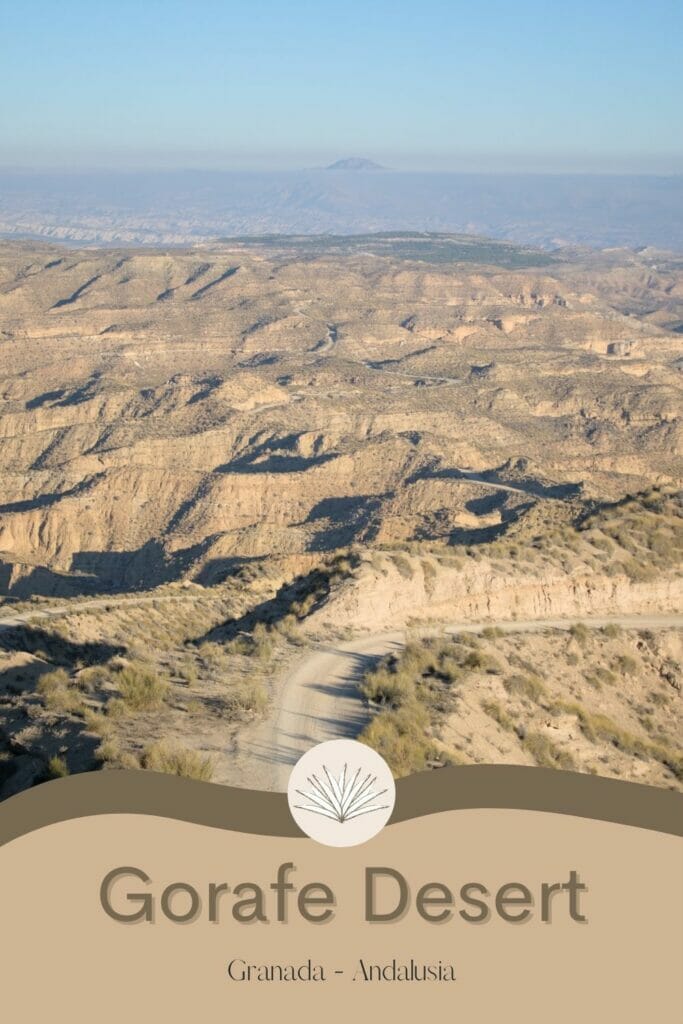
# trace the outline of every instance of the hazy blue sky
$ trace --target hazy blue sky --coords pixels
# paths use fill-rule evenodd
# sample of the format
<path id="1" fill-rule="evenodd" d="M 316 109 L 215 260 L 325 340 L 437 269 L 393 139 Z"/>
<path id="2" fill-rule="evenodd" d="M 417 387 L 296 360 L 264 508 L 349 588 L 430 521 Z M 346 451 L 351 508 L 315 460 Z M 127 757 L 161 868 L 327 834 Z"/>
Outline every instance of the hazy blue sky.
<path id="1" fill-rule="evenodd" d="M 349 155 L 368 156 L 397 168 L 683 171 L 683 3 L 679 0 L 597 0 L 559 3 L 555 0 L 467 0 L 348 0 L 344 3 L 300 0 L 255 0 L 214 2 L 55 0 L 2 1 L 0 20 L 2 91 L 0 103 L 0 165 L 67 166 L 307 167 Z"/>

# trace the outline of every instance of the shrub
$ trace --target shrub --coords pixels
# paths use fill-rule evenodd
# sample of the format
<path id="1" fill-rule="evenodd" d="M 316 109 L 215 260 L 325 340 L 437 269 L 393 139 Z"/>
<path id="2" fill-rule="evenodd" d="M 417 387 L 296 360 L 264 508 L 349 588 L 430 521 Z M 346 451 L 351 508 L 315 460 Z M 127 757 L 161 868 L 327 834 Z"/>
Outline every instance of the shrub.
<path id="1" fill-rule="evenodd" d="M 662 744 L 654 743 L 648 739 L 642 739 L 623 729 L 607 716 L 600 714 L 590 714 L 581 705 L 559 701 L 556 706 L 566 712 L 575 714 L 586 737 L 594 742 L 599 738 L 605 740 L 624 753 L 645 758 L 652 757 L 664 764 L 678 778 L 683 778 L 683 757 L 681 753 Z"/>
<path id="2" fill-rule="evenodd" d="M 209 668 L 218 669 L 226 666 L 226 651 L 220 644 L 209 641 L 204 641 L 197 650 L 204 664 Z"/>
<path id="3" fill-rule="evenodd" d="M 259 660 L 263 662 L 269 662 L 273 655 L 274 645 L 271 633 L 263 623 L 257 623 L 253 631 L 253 643 L 254 653 Z"/>
<path id="4" fill-rule="evenodd" d="M 303 638 L 299 628 L 296 616 L 292 614 L 288 614 L 278 623 L 277 628 L 283 637 L 293 644 L 299 646 L 303 644 Z"/>
<path id="5" fill-rule="evenodd" d="M 629 655 L 620 655 L 615 662 L 615 667 L 624 675 L 633 675 L 636 671 L 638 667 L 638 663 L 635 658 Z"/>
<path id="6" fill-rule="evenodd" d="M 245 634 L 241 634 L 226 643 L 225 650 L 230 654 L 248 657 L 253 651 L 253 642 L 251 637 Z"/>
<path id="7" fill-rule="evenodd" d="M 199 675 L 197 667 L 193 661 L 187 660 L 178 670 L 178 674 L 188 685 L 192 685 L 198 681 Z"/>
<path id="8" fill-rule="evenodd" d="M 75 683 L 78 688 L 88 692 L 92 692 L 107 685 L 112 679 L 112 671 L 105 666 L 100 665 L 84 668 L 78 673 L 75 679 Z"/>
<path id="9" fill-rule="evenodd" d="M 603 666 L 595 666 L 595 673 L 598 679 L 603 683 L 607 685 L 613 685 L 617 683 L 617 678 L 611 670 Z"/>
<path id="10" fill-rule="evenodd" d="M 49 710 L 65 714 L 73 714 L 83 711 L 83 703 L 82 699 L 78 693 L 66 687 L 59 686 L 49 690 L 44 699 L 45 705 Z"/>
<path id="11" fill-rule="evenodd" d="M 118 759 L 118 767 L 129 770 L 139 770 L 141 766 L 138 758 L 131 752 L 122 752 Z"/>
<path id="12" fill-rule="evenodd" d="M 36 688 L 38 693 L 46 697 L 58 690 L 68 687 L 70 682 L 70 678 L 67 672 L 62 667 L 53 671 L 47 672 L 40 676 Z"/>
<path id="13" fill-rule="evenodd" d="M 539 702 L 541 698 L 547 695 L 547 691 L 541 680 L 532 676 L 514 675 L 507 678 L 504 682 L 505 689 L 509 694 L 513 694 L 524 697 L 535 703 Z"/>
<path id="14" fill-rule="evenodd" d="M 392 672 L 385 667 L 381 667 L 375 671 L 368 674 L 360 685 L 360 692 L 369 700 L 394 709 L 399 708 L 409 700 L 414 699 L 415 689 L 412 679 L 407 672 Z"/>
<path id="15" fill-rule="evenodd" d="M 616 639 L 621 635 L 622 631 L 620 626 L 611 622 L 602 629 L 603 634 L 610 639 Z"/>
<path id="16" fill-rule="evenodd" d="M 413 575 L 413 566 L 410 560 L 405 556 L 399 553 L 391 555 L 394 564 L 401 576 L 406 579 L 412 579 Z"/>
<path id="17" fill-rule="evenodd" d="M 210 782 L 214 768 L 212 758 L 198 752 L 167 741 L 160 741 L 147 748 L 143 754 L 142 765 L 147 770 Z"/>
<path id="18" fill-rule="evenodd" d="M 485 652 L 473 650 L 466 657 L 463 662 L 463 666 L 472 669 L 485 672 L 489 674 L 496 674 L 501 672 L 501 666 L 495 657 Z"/>
<path id="19" fill-rule="evenodd" d="M 112 698 L 107 703 L 106 707 L 107 717 L 113 719 L 117 719 L 125 717 L 130 713 L 130 709 L 123 699 L 119 698 Z"/>
<path id="20" fill-rule="evenodd" d="M 481 706 L 485 713 L 495 721 L 504 729 L 511 732 L 515 730 L 515 724 L 513 720 L 497 701 L 485 700 Z"/>
<path id="21" fill-rule="evenodd" d="M 447 683 L 453 684 L 459 681 L 462 677 L 463 673 L 460 665 L 452 655 L 445 655 L 442 659 L 439 666 L 439 672 Z"/>
<path id="22" fill-rule="evenodd" d="M 237 680 L 230 688 L 225 700 L 228 710 L 234 715 L 246 712 L 263 713 L 268 703 L 268 692 L 263 682 L 257 678 L 249 676 Z"/>
<path id="23" fill-rule="evenodd" d="M 432 751 L 432 746 L 425 735 L 425 731 L 429 723 L 426 711 L 414 702 L 395 711 L 384 711 L 375 716 L 358 737 L 360 741 L 373 748 L 385 758 L 395 777 L 402 777 L 424 769 Z"/>
<path id="24" fill-rule="evenodd" d="M 112 731 L 113 727 L 111 721 L 100 711 L 85 706 L 83 713 L 86 729 L 91 732 L 102 737 L 108 736 Z"/>
<path id="25" fill-rule="evenodd" d="M 159 676 L 155 669 L 142 663 L 133 663 L 119 671 L 116 680 L 121 698 L 126 706 L 133 711 L 141 711 L 154 709 L 161 705 L 168 690 L 168 683 Z"/>
<path id="26" fill-rule="evenodd" d="M 522 746 L 534 759 L 539 766 L 564 769 L 571 769 L 576 765 L 570 753 L 559 748 L 544 734 L 534 732 L 526 734 L 522 741 Z"/>
<path id="27" fill-rule="evenodd" d="M 589 639 L 589 630 L 584 623 L 578 622 L 570 626 L 569 633 L 583 648 Z"/>
<path id="28" fill-rule="evenodd" d="M 121 750 L 119 742 L 116 738 L 111 737 L 103 740 L 95 751 L 95 756 L 102 762 L 114 763 L 118 762 L 121 754 Z"/>
<path id="29" fill-rule="evenodd" d="M 480 639 L 474 632 L 463 632 L 453 637 L 453 642 L 469 647 L 473 649 L 478 649 L 480 646 Z"/>
<path id="30" fill-rule="evenodd" d="M 635 559 L 628 559 L 624 564 L 624 570 L 632 581 L 637 582 L 652 582 L 658 578 L 657 570 L 651 565 L 646 565 L 636 561 Z"/>
<path id="31" fill-rule="evenodd" d="M 432 583 L 438 573 L 437 567 L 435 563 L 428 559 L 422 559 L 421 563 L 425 584 Z"/>
<path id="32" fill-rule="evenodd" d="M 63 757 L 55 755 L 48 762 L 47 770 L 49 778 L 53 779 L 65 777 L 69 775 L 69 770 L 65 760 Z"/>

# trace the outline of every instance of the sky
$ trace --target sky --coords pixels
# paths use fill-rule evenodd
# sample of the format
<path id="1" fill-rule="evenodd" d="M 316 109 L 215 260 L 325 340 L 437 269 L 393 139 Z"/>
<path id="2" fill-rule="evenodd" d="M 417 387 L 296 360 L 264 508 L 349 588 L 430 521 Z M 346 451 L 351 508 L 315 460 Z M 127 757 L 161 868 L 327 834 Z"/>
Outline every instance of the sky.
<path id="1" fill-rule="evenodd" d="M 397 170 L 565 171 L 683 173 L 683 4 L 678 0 L 508 1 L 420 0 L 315 0 L 192 0 L 120 0 L 116 3 L 75 0 L 0 0 L 0 167 L 91 169 L 165 168 L 278 169 L 319 166 L 348 155 L 368 157 Z"/>

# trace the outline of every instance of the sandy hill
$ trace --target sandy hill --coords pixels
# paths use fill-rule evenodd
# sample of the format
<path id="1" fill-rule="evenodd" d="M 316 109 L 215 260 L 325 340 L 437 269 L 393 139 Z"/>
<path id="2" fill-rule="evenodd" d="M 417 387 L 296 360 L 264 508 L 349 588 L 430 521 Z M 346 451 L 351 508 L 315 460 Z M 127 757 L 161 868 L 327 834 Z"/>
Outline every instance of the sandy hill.
<path id="1" fill-rule="evenodd" d="M 35 243 L 5 243 L 0 250 L 0 589 L 14 595 L 143 588 L 184 576 L 211 583 L 248 561 L 281 558 L 298 568 L 348 544 L 428 540 L 459 544 L 493 539 L 535 514 L 548 521 L 568 519 L 598 502 L 655 484 L 680 481 L 681 337 L 675 329 L 683 300 L 683 268 L 646 252 L 537 257 L 509 246 L 466 240 L 468 256 L 449 261 L 436 243 L 409 239 L 384 241 L 379 251 L 366 242 L 298 245 L 285 239 L 174 250 L 76 250 Z"/>

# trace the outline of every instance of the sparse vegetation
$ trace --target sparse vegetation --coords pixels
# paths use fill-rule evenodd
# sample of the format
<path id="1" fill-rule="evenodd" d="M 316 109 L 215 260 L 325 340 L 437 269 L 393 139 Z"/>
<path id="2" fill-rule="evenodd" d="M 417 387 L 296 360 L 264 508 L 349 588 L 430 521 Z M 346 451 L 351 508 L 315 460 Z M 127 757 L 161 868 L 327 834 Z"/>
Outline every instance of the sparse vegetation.
<path id="1" fill-rule="evenodd" d="M 558 747 L 544 734 L 537 732 L 529 732 L 522 739 L 522 746 L 533 758 L 538 766 L 569 770 L 575 767 L 574 759 L 569 752 Z"/>
<path id="2" fill-rule="evenodd" d="M 519 648 L 538 649 L 539 638 L 529 637 L 460 634 L 451 641 L 410 639 L 402 655 L 389 657 L 364 677 L 360 691 L 378 709 L 362 735 L 366 741 L 390 752 L 392 768 L 398 773 L 451 759 L 498 760 L 503 742 L 512 760 L 566 770 L 595 771 L 596 748 L 601 751 L 601 771 L 623 777 L 628 763 L 643 762 L 654 777 L 663 771 L 669 780 L 683 780 L 683 753 L 669 737 L 670 722 L 663 710 L 669 705 L 662 690 L 648 690 L 646 707 L 630 696 L 628 686 L 641 690 L 640 676 L 654 680 L 660 678 L 649 657 L 660 645 L 654 634 L 641 642 L 640 654 L 630 654 L 634 638 L 629 633 L 589 629 L 585 624 L 577 624 L 571 630 L 572 642 L 581 643 L 582 659 L 573 658 L 563 633 L 548 634 L 543 642 L 553 653 L 553 672 L 544 679 Z M 604 704 L 614 709 L 613 713 L 633 724 L 622 724 L 600 705 Z M 477 707 L 490 724 L 476 724 Z M 567 683 L 575 699 L 566 699 Z M 492 726 L 502 738 L 495 741 Z"/>
<path id="3" fill-rule="evenodd" d="M 505 730 L 511 732 L 515 730 L 515 723 L 508 713 L 503 709 L 499 702 L 492 700 L 486 700 L 482 702 L 482 708 L 486 714 Z"/>
<path id="4" fill-rule="evenodd" d="M 379 752 L 385 759 L 396 777 L 401 777 L 424 769 L 428 760 L 434 749 L 426 735 L 429 720 L 426 710 L 414 701 L 408 706 L 386 712 L 377 716 L 365 727 L 359 739 Z"/>
<path id="5" fill-rule="evenodd" d="M 6 385 L 8 464 L 3 516 L 7 544 L 4 611 L 27 617 L 2 635 L 3 678 L 0 785 L 21 757 L 21 786 L 41 778 L 55 750 L 73 772 L 104 766 L 145 767 L 203 778 L 205 752 L 213 749 L 223 780 L 239 728 L 268 710 L 270 686 L 313 642 L 387 628 L 385 615 L 422 624 L 449 608 L 475 619 L 586 616 L 569 631 L 525 636 L 490 626 L 449 639 L 420 639 L 416 628 L 401 655 L 384 659 L 360 683 L 370 720 L 362 738 L 384 751 L 397 775 L 441 764 L 447 759 L 570 766 L 667 786 L 678 785 L 683 652 L 657 629 L 640 636 L 616 625 L 589 629 L 588 616 L 617 614 L 608 597 L 644 609 L 660 578 L 673 591 L 683 552 L 682 500 L 672 485 L 650 486 L 649 480 L 676 480 L 674 335 L 665 333 L 680 286 L 680 268 L 663 255 L 631 253 L 565 261 L 496 242 L 404 236 L 324 239 L 240 243 L 239 276 L 228 253 L 211 253 L 211 274 L 194 251 L 128 259 L 122 275 L 95 249 L 52 263 L 46 275 L 43 250 L 23 242 L 3 255 L 5 342 L 13 352 Z M 169 327 L 185 309 L 214 345 L 175 345 Z M 62 359 L 44 342 L 47 307 Z M 102 373 L 100 335 L 113 364 L 126 373 Z M 369 251 L 382 255 L 371 275 L 357 274 Z M 627 327 L 638 353 L 629 373 L 630 344 L 615 338 Z M 155 357 L 131 360 L 131 330 L 138 348 Z M 151 590 L 119 593 L 127 579 Z M 324 358 L 340 332 L 338 358 Z M 392 287 L 405 283 L 392 310 Z M 424 284 L 427 263 L 440 265 Z M 519 271 L 546 264 L 543 275 Z M 503 276 L 481 260 L 509 268 Z"/>
<path id="6" fill-rule="evenodd" d="M 121 698 L 127 709 L 134 712 L 147 711 L 157 708 L 161 705 L 168 691 L 168 682 L 159 675 L 153 667 L 140 663 L 132 663 L 120 670 L 116 677 L 116 683 Z"/>
<path id="7" fill-rule="evenodd" d="M 507 692 L 512 695 L 519 695 L 537 704 L 547 695 L 547 690 L 544 684 L 538 677 L 515 674 L 507 677 L 504 681 L 504 685 Z"/>
<path id="8" fill-rule="evenodd" d="M 213 762 L 211 758 L 191 749 L 167 742 L 160 742 L 150 746 L 145 750 L 142 760 L 142 767 L 148 770 L 204 781 L 210 781 L 213 775 Z"/>
<path id="9" fill-rule="evenodd" d="M 69 772 L 66 760 L 61 755 L 55 755 L 49 759 L 48 766 L 48 777 L 52 779 L 62 778 L 68 776 Z"/>

